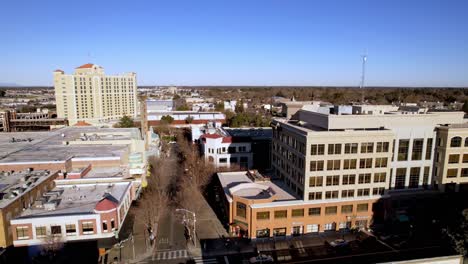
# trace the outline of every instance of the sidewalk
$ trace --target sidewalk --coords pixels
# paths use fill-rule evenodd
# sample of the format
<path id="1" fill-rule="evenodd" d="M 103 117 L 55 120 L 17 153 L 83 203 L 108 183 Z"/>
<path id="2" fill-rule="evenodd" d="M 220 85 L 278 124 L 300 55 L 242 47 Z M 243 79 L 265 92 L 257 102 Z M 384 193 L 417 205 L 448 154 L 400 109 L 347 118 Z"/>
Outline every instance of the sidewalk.
<path id="1" fill-rule="evenodd" d="M 148 233 L 146 226 L 141 224 L 133 223 L 133 235 L 131 234 L 127 237 L 122 239 L 122 248 L 120 248 L 118 243 L 112 248 L 108 250 L 107 257 L 107 263 L 113 263 L 114 259 L 119 260 L 121 255 L 122 258 L 120 262 L 119 261 L 115 262 L 120 264 L 125 263 L 136 263 L 146 258 L 151 257 L 155 249 L 156 245 L 156 240 L 151 247 L 150 243 Z M 157 228 L 152 229 L 157 231 Z"/>

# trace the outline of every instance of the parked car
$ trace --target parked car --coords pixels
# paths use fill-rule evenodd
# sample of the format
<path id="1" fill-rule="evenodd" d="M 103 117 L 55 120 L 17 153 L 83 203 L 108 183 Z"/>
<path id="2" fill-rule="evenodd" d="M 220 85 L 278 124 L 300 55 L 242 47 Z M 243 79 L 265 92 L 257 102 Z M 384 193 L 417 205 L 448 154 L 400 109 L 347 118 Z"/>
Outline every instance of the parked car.
<path id="1" fill-rule="evenodd" d="M 274 261 L 273 257 L 272 257 L 268 255 L 264 255 L 262 254 L 255 257 L 250 258 L 249 262 L 252 263 L 273 263 Z"/>
<path id="2" fill-rule="evenodd" d="M 337 239 L 329 243 L 329 245 L 336 248 L 339 247 L 344 247 L 348 245 L 348 242 L 342 239 Z"/>

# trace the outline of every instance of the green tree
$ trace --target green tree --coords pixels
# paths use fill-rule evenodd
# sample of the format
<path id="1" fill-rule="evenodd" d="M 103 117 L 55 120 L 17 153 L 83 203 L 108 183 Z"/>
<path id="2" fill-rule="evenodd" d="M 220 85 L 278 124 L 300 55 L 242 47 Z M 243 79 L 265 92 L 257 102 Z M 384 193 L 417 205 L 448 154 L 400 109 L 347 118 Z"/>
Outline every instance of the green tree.
<path id="1" fill-rule="evenodd" d="M 463 111 L 467 114 L 468 114 L 468 100 L 466 100 L 463 105 L 462 108 Z"/>
<path id="2" fill-rule="evenodd" d="M 191 124 L 193 122 L 194 118 L 190 116 L 186 118 L 185 121 L 187 124 Z"/>
<path id="3" fill-rule="evenodd" d="M 173 100 L 177 100 L 181 98 L 178 94 L 176 94 L 173 96 Z"/>
<path id="4" fill-rule="evenodd" d="M 218 103 L 215 105 L 215 110 L 218 111 L 224 111 L 224 103 L 222 102 Z"/>
<path id="5" fill-rule="evenodd" d="M 240 100 L 236 102 L 235 111 L 237 113 L 243 113 L 245 109 L 244 108 L 243 102 L 244 101 Z"/>
<path id="6" fill-rule="evenodd" d="M 168 115 L 164 115 L 166 116 L 162 116 L 161 119 L 161 124 L 171 124 L 174 120 L 174 118 Z"/>
<path id="7" fill-rule="evenodd" d="M 176 110 L 179 111 L 186 111 L 190 110 L 187 104 L 183 104 L 178 106 L 177 106 Z"/>
<path id="8" fill-rule="evenodd" d="M 4 90 L 0 90 L 0 97 L 4 97 L 6 93 Z"/>
<path id="9" fill-rule="evenodd" d="M 132 118 L 126 115 L 124 115 L 119 121 L 117 125 L 119 127 L 123 128 L 127 128 L 134 127 L 134 122 Z"/>

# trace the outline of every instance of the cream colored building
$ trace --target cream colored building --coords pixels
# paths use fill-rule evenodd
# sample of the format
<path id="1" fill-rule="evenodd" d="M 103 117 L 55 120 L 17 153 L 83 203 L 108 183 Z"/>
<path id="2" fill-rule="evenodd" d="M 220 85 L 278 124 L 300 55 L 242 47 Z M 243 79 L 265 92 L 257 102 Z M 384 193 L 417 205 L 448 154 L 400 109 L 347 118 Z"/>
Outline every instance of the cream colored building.
<path id="1" fill-rule="evenodd" d="M 462 124 L 455 124 L 440 126 L 437 130 L 437 139 L 435 163 L 435 183 L 440 190 L 449 191 L 459 191 L 460 189 L 468 190 L 468 123 Z"/>
<path id="2" fill-rule="evenodd" d="M 68 118 L 70 125 L 74 125 L 79 121 L 83 121 L 92 124 L 97 124 L 117 119 L 125 115 L 136 117 L 137 111 L 137 86 L 135 73 L 128 73 L 121 75 L 105 75 L 104 70 L 101 66 L 89 63 L 76 68 L 74 74 L 66 74 L 61 70 L 54 71 L 54 83 L 58 118 Z"/>

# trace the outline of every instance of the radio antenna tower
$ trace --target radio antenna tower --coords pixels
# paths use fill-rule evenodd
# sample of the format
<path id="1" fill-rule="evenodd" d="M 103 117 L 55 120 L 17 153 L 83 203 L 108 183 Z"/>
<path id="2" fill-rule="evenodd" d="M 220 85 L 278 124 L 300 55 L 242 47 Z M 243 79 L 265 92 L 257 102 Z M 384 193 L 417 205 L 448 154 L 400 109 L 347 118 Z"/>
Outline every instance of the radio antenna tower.
<path id="1" fill-rule="evenodd" d="M 361 95 L 361 101 L 364 105 L 364 96 L 365 78 L 365 69 L 367 58 L 367 52 L 364 53 L 366 54 L 361 55 L 362 59 L 362 72 L 360 85 Z"/>

